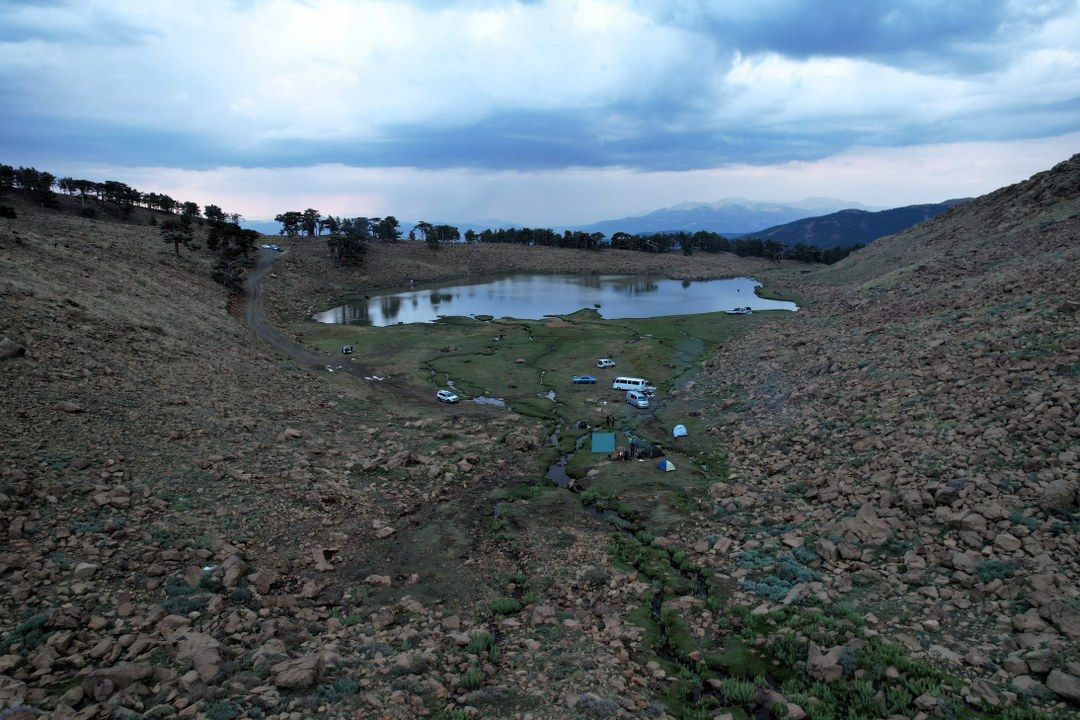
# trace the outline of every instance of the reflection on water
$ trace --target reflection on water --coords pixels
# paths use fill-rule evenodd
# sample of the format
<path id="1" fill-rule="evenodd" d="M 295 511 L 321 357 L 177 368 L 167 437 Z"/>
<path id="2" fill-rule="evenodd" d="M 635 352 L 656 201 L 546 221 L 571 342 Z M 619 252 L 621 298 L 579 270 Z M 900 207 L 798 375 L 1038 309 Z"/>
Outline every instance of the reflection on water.
<path id="1" fill-rule="evenodd" d="M 384 326 L 397 323 L 431 322 L 442 316 L 486 315 L 530 319 L 571 313 L 582 308 L 597 308 L 604 318 L 652 317 L 713 312 L 748 306 L 756 310 L 797 310 L 795 303 L 758 298 L 753 292 L 757 282 L 750 278 L 700 281 L 674 280 L 640 276 L 510 275 L 468 283 L 446 284 L 381 295 L 334 308 L 314 315 L 313 319 L 322 323 Z"/>

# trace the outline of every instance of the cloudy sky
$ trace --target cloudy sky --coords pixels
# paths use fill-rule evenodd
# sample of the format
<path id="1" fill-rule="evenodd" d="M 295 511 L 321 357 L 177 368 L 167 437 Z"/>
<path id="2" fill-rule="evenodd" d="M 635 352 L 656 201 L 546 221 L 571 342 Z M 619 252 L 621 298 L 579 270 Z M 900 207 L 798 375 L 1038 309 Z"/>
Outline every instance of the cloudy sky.
<path id="1" fill-rule="evenodd" d="M 0 0 L 0 161 L 97 179 L 116 178 L 186 200 L 217 203 L 255 219 L 310 205 L 329 212 L 463 221 L 490 218 L 549 225 L 577 223 L 642 212 L 687 200 L 711 201 L 728 196 L 783 200 L 826 195 L 883 207 L 976 194 L 1019 180 L 1080 150 L 1080 0 L 755 0 L 719 2 L 684 0 L 403 0 L 376 2 L 337 0 Z"/>

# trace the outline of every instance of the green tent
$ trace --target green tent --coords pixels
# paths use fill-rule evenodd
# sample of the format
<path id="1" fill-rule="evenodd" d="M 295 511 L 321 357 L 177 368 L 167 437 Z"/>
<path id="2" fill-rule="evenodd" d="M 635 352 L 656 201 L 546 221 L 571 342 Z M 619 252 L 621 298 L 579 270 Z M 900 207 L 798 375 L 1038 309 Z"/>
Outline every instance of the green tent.
<path id="1" fill-rule="evenodd" d="M 591 438 L 591 453 L 612 453 L 615 449 L 615 433 L 603 433 L 593 432 Z"/>

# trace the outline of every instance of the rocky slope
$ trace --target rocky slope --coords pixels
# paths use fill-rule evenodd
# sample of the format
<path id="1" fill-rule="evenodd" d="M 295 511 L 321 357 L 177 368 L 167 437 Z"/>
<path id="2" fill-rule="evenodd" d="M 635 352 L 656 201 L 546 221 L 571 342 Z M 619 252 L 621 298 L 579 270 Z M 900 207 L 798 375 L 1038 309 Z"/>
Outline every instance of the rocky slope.
<path id="1" fill-rule="evenodd" d="M 763 328 L 719 356 L 703 391 L 717 403 L 715 437 L 731 448 L 732 479 L 713 488 L 719 506 L 745 520 L 746 528 L 731 535 L 731 550 L 804 551 L 821 575 L 792 594 L 820 592 L 872 612 L 875 627 L 913 650 L 979 679 L 970 691 L 994 704 L 1019 696 L 1044 696 L 1077 703 L 1080 686 L 1080 297 L 1080 155 L 1047 172 L 973 201 L 944 216 L 878 242 L 812 279 L 787 278 L 810 303 L 798 317 Z M 779 525 L 780 531 L 762 543 L 753 529 Z"/>
<path id="2" fill-rule="evenodd" d="M 687 408 L 725 473 L 693 470 L 653 486 L 641 467 L 598 459 L 575 493 L 543 480 L 547 428 L 500 409 L 479 415 L 420 405 L 340 373 L 309 373 L 275 357 L 245 329 L 236 306 L 207 278 L 210 258 L 200 250 L 177 260 L 146 225 L 108 223 L 18 204 L 19 219 L 0 221 L 0 710 L 4 718 L 544 718 L 905 717 L 1075 718 L 1078 699 L 1078 453 L 1080 157 L 866 249 L 828 270 L 725 264 L 732 271 L 766 272 L 769 284 L 807 301 L 797 316 L 755 326 L 664 402 Z M 445 253 L 416 265 L 392 247 L 363 278 L 371 287 L 468 268 L 575 269 L 578 256 L 540 250 L 482 259 Z M 289 254 L 274 287 L 281 319 L 357 279 L 325 274 L 317 252 Z M 602 494 L 589 482 L 616 472 L 647 478 L 642 508 Z"/>

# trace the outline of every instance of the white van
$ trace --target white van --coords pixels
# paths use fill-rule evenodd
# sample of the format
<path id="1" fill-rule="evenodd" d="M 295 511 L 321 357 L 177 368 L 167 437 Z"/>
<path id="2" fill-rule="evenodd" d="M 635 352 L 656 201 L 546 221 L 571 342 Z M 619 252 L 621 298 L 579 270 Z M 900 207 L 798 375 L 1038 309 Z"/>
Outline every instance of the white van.
<path id="1" fill-rule="evenodd" d="M 648 386 L 647 380 L 641 378 L 627 377 L 617 377 L 613 382 L 612 387 L 613 389 L 630 391 L 631 390 L 639 391 Z"/>
<path id="2" fill-rule="evenodd" d="M 625 399 L 628 404 L 638 408 L 645 408 L 649 407 L 649 400 L 645 395 L 637 391 L 631 390 L 626 393 Z"/>

